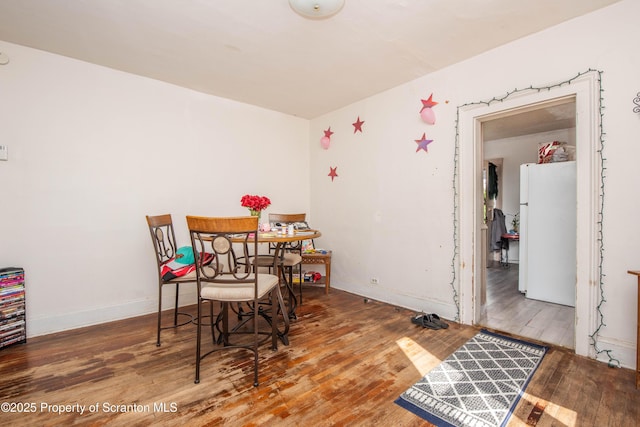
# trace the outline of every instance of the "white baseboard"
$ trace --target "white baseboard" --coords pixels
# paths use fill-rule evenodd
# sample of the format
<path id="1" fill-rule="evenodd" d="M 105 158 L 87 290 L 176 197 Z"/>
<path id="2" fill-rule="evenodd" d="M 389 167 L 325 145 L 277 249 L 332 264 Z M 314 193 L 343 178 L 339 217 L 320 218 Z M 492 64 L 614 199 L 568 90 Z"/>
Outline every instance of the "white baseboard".
<path id="1" fill-rule="evenodd" d="M 27 312 L 27 338 L 49 334 L 129 318 L 157 312 L 157 299 L 141 299 L 116 305 L 101 307 L 94 307 L 73 312 L 49 316 L 35 317 L 30 317 Z M 196 304 L 196 289 L 192 288 L 180 291 L 180 306 Z M 163 310 L 172 308 L 175 296 L 175 291 L 169 290 L 163 293 Z"/>
<path id="2" fill-rule="evenodd" d="M 353 289 L 345 289 L 338 285 L 334 286 L 332 282 L 331 288 L 339 289 L 353 294 L 362 296 L 364 298 L 378 301 L 415 311 L 417 313 L 423 312 L 426 313 L 435 313 L 445 320 L 454 321 L 456 316 L 456 310 L 453 303 L 445 303 L 440 300 L 434 299 L 427 299 L 409 295 L 393 294 L 393 301 L 388 298 L 389 293 L 384 291 L 385 289 L 381 287 L 377 289 L 373 287 L 368 287 L 364 289 L 357 288 Z"/>
<path id="3" fill-rule="evenodd" d="M 636 362 L 636 349 L 634 343 L 603 337 L 599 337 L 597 344 L 598 350 L 602 351 L 605 350 L 610 350 L 611 357 L 618 360 L 620 363 L 620 367 L 628 368 L 635 370 Z M 596 355 L 596 360 L 606 363 L 609 363 L 609 357 L 606 352 L 602 352 Z M 613 367 L 617 367 L 617 363 L 612 360 Z"/>

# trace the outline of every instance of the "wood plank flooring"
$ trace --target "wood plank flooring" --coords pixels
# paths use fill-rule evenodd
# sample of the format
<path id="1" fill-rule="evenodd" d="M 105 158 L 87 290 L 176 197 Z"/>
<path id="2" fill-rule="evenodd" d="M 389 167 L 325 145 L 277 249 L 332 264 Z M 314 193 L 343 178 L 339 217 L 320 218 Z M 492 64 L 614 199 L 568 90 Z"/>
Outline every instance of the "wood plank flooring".
<path id="1" fill-rule="evenodd" d="M 554 344 L 573 349 L 575 345 L 574 329 L 575 321 L 575 308 L 567 306 L 529 299 L 518 291 L 518 264 L 512 264 L 506 269 L 501 267 L 498 263 L 494 263 L 487 271 L 487 300 L 479 323 L 489 328 L 507 332 L 524 337 L 535 339 L 547 343 Z"/>
<path id="2" fill-rule="evenodd" d="M 29 339 L 28 343 L 0 349 L 1 402 L 14 402 L 0 412 L 0 424 L 16 426 L 100 425 L 119 426 L 143 425 L 306 426 L 420 426 L 429 424 L 392 402 L 404 391 L 476 333 L 476 328 L 452 323 L 450 329 L 437 331 L 421 328 L 410 323 L 411 311 L 332 289 L 326 296 L 322 287 L 305 289 L 304 304 L 298 310 L 299 317 L 292 325 L 289 346 L 281 345 L 274 353 L 266 343 L 260 353 L 260 386 L 253 388 L 250 353 L 235 351 L 219 352 L 203 360 L 200 384 L 194 384 L 195 325 L 188 325 L 176 330 L 163 331 L 161 348 L 155 345 L 155 315 L 150 315 Z M 623 426 L 640 425 L 640 393 L 635 388 L 633 370 L 607 368 L 605 364 L 576 356 L 567 350 L 551 348 L 508 424 L 514 426 L 536 423 L 541 426 Z M 73 406 L 63 408 L 52 405 L 80 405 L 86 407 L 83 415 Z M 55 413 L 60 409 L 77 412 Z"/>

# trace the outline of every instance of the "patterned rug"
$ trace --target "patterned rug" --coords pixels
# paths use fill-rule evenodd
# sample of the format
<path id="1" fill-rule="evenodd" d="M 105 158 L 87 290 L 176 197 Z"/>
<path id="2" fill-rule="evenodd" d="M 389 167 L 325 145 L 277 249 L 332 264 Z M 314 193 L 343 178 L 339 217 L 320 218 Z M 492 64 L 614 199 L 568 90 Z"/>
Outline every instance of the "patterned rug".
<path id="1" fill-rule="evenodd" d="M 542 360 L 548 348 L 506 337 L 483 330 L 465 344 L 402 394 L 395 403 L 438 426 L 468 426 L 481 427 L 505 425 L 528 383 Z"/>

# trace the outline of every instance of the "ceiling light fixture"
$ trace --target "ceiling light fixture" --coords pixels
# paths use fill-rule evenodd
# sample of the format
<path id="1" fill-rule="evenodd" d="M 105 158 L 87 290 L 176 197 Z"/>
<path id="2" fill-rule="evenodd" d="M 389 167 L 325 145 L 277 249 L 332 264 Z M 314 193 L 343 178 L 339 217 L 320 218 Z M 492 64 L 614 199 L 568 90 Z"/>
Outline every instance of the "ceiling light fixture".
<path id="1" fill-rule="evenodd" d="M 334 15 L 341 10 L 346 0 L 289 0 L 289 3 L 292 9 L 297 13 L 306 18 L 317 19 L 327 18 Z"/>

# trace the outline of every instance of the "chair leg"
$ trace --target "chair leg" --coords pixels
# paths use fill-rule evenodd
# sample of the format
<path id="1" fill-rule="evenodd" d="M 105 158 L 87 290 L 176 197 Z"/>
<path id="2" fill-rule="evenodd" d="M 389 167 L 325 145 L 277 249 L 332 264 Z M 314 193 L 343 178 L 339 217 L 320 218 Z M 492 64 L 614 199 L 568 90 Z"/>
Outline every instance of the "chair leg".
<path id="1" fill-rule="evenodd" d="M 177 326 L 178 317 L 179 301 L 179 283 L 176 283 L 175 303 L 174 308 L 174 326 Z"/>
<path id="2" fill-rule="evenodd" d="M 289 311 L 283 311 L 283 313 L 287 313 L 288 316 L 294 319 L 296 319 L 295 311 L 297 307 L 297 298 L 295 294 L 292 281 L 288 280 L 283 268 L 279 267 L 278 272 L 278 277 L 282 277 L 283 282 L 284 282 L 287 289 L 288 298 L 289 306 Z"/>
<path id="3" fill-rule="evenodd" d="M 257 302 L 254 303 L 255 306 L 253 311 L 254 343 L 253 347 L 254 357 L 254 387 L 257 387 L 259 385 L 258 378 L 258 345 L 259 341 L 258 326 L 258 315 Z"/>
<path id="4" fill-rule="evenodd" d="M 294 292 L 293 277 L 293 266 L 289 266 L 288 269 L 288 276 L 289 280 L 288 282 L 291 289 L 290 291 L 293 293 Z M 301 302 L 300 303 L 301 305 Z"/>
<path id="5" fill-rule="evenodd" d="M 160 339 L 161 326 L 162 304 L 162 286 L 163 286 L 160 282 L 159 287 L 158 307 L 157 324 L 157 340 L 156 345 L 158 348 L 161 344 Z"/>
<path id="6" fill-rule="evenodd" d="M 285 325 L 282 334 L 282 339 L 284 344 L 287 345 L 289 344 L 288 337 L 288 333 L 290 326 L 290 321 L 289 317 L 279 285 L 276 290 L 276 294 L 278 299 L 280 309 L 282 313 L 283 320 Z M 277 316 L 277 309 L 275 312 Z M 275 322 L 275 316 L 274 319 Z"/>
<path id="7" fill-rule="evenodd" d="M 273 289 L 270 294 L 271 311 L 272 341 L 272 350 L 277 351 L 277 313 L 278 315 L 277 297 L 275 293 L 275 289 Z"/>
<path id="8" fill-rule="evenodd" d="M 202 298 L 198 297 L 197 312 L 198 316 L 197 329 L 196 355 L 195 382 L 197 385 L 200 381 L 199 377 L 200 375 L 200 365 L 201 357 L 200 359 L 201 343 L 201 318 L 202 320 L 201 311 L 201 299 Z"/>
<path id="9" fill-rule="evenodd" d="M 299 293 L 300 305 L 302 305 L 302 291 L 303 279 L 302 268 L 302 264 L 299 264 Z"/>
<path id="10" fill-rule="evenodd" d="M 209 301 L 210 315 L 209 313 L 211 330 L 212 340 L 214 346 L 216 342 L 215 333 L 214 309 L 213 311 L 214 302 L 213 299 Z"/>
<path id="11" fill-rule="evenodd" d="M 227 302 L 223 302 L 222 305 L 222 344 L 225 346 L 229 345 L 229 332 L 228 311 L 229 303 Z"/>

